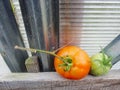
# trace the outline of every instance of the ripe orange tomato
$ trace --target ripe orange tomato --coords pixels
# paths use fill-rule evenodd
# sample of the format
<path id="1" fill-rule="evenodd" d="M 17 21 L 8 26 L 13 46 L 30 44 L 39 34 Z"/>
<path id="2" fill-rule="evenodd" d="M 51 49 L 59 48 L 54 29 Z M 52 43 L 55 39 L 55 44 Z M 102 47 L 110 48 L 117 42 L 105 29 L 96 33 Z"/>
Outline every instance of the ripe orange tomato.
<path id="1" fill-rule="evenodd" d="M 62 76 L 69 79 L 73 79 L 75 80 L 80 79 L 84 77 L 89 74 L 91 64 L 90 59 L 90 58 L 86 52 L 80 48 L 76 46 L 67 46 L 63 48 L 56 54 L 62 58 L 60 59 L 56 57 L 55 56 L 54 63 L 54 64 L 56 72 L 57 72 Z"/>

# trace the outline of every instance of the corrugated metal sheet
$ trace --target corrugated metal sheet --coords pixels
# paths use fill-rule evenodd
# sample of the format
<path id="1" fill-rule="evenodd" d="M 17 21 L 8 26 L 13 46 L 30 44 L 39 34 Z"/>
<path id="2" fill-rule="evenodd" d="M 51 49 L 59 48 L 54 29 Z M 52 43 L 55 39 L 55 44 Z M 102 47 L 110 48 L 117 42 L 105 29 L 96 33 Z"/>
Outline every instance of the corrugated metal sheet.
<path id="1" fill-rule="evenodd" d="M 28 48 L 30 47 L 29 44 L 27 36 L 25 29 L 25 28 L 22 15 L 20 5 L 19 0 L 10 0 L 12 5 L 13 5 L 13 10 L 16 20 L 16 21 L 18 25 L 19 30 L 21 34 L 21 36 L 23 40 L 25 47 Z M 27 51 L 28 55 L 31 56 L 31 52 Z"/>
<path id="2" fill-rule="evenodd" d="M 100 51 L 100 46 L 104 47 L 114 39 L 120 32 L 120 0 L 82 0 L 60 0 L 59 5 L 59 10 L 60 18 L 59 16 L 60 22 L 60 29 L 59 34 L 60 32 L 60 38 L 59 43 L 60 41 L 60 46 L 62 46 L 72 41 L 71 45 L 75 45 L 79 46 L 85 50 L 90 54 L 88 55 L 92 55 L 95 53 Z"/>

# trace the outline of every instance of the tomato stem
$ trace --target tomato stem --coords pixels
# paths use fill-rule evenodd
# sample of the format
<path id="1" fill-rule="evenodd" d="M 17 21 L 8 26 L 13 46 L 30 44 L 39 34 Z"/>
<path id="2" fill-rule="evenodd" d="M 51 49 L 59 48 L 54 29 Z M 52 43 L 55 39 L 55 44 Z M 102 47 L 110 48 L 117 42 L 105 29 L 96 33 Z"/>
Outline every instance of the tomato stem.
<path id="1" fill-rule="evenodd" d="M 59 56 L 56 54 L 54 53 L 56 52 L 54 52 L 43 50 L 30 48 L 26 48 L 17 46 L 15 46 L 15 49 L 24 50 L 30 51 L 35 53 L 38 52 L 49 54 L 54 56 L 63 61 L 63 64 L 59 65 L 66 68 L 64 68 L 65 71 L 69 71 L 71 69 L 72 65 L 72 59 L 68 56 L 63 57 Z"/>
<path id="2" fill-rule="evenodd" d="M 54 56 L 60 59 L 60 60 L 64 60 L 59 56 L 54 53 L 54 52 L 43 50 L 30 48 L 26 48 L 17 46 L 15 46 L 15 49 L 25 50 L 30 51 L 36 53 L 37 52 L 46 53 Z"/>

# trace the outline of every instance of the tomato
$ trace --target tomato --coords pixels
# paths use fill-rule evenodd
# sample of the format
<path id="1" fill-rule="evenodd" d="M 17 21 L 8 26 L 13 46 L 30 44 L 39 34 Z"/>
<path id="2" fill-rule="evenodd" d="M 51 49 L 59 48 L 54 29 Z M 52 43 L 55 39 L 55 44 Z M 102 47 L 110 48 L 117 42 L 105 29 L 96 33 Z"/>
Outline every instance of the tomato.
<path id="1" fill-rule="evenodd" d="M 112 61 L 111 63 L 112 58 L 108 56 L 104 53 L 98 53 L 94 55 L 91 57 L 91 67 L 90 74 L 95 75 L 93 76 L 98 76 L 103 75 L 107 73 L 109 73 L 107 72 L 111 69 L 112 65 Z"/>
<path id="2" fill-rule="evenodd" d="M 62 58 L 55 57 L 54 62 L 54 64 L 56 72 L 57 72 L 62 76 L 69 79 L 76 79 L 74 80 L 80 79 L 84 77 L 89 74 L 91 64 L 90 59 L 90 58 L 86 52 L 80 48 L 76 46 L 67 46 L 63 48 L 57 53 L 57 56 L 59 56 Z"/>

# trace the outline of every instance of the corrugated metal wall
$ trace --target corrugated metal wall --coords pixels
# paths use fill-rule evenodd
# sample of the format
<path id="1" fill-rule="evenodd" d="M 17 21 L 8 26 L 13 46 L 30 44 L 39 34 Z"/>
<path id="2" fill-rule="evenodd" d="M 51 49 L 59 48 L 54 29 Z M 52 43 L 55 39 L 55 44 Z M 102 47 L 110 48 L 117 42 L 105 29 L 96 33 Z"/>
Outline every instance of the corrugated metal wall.
<path id="1" fill-rule="evenodd" d="M 100 46 L 103 47 L 104 47 L 114 39 L 120 32 L 120 0 L 60 0 L 59 5 L 60 5 L 59 9 L 60 19 L 60 41 L 60 46 L 62 46 L 72 41 L 71 45 L 75 45 L 79 46 L 85 50 L 90 54 L 88 55 L 92 55 L 95 53 L 100 51 Z"/>
<path id="2" fill-rule="evenodd" d="M 19 0 L 10 0 L 13 10 L 14 16 L 15 14 L 16 21 L 18 25 L 19 30 L 21 34 L 23 42 L 24 42 L 26 48 L 29 48 L 30 47 L 29 44 L 26 32 L 25 27 L 23 20 L 22 14 L 20 6 Z M 31 56 L 31 52 L 27 51 L 28 55 Z"/>

